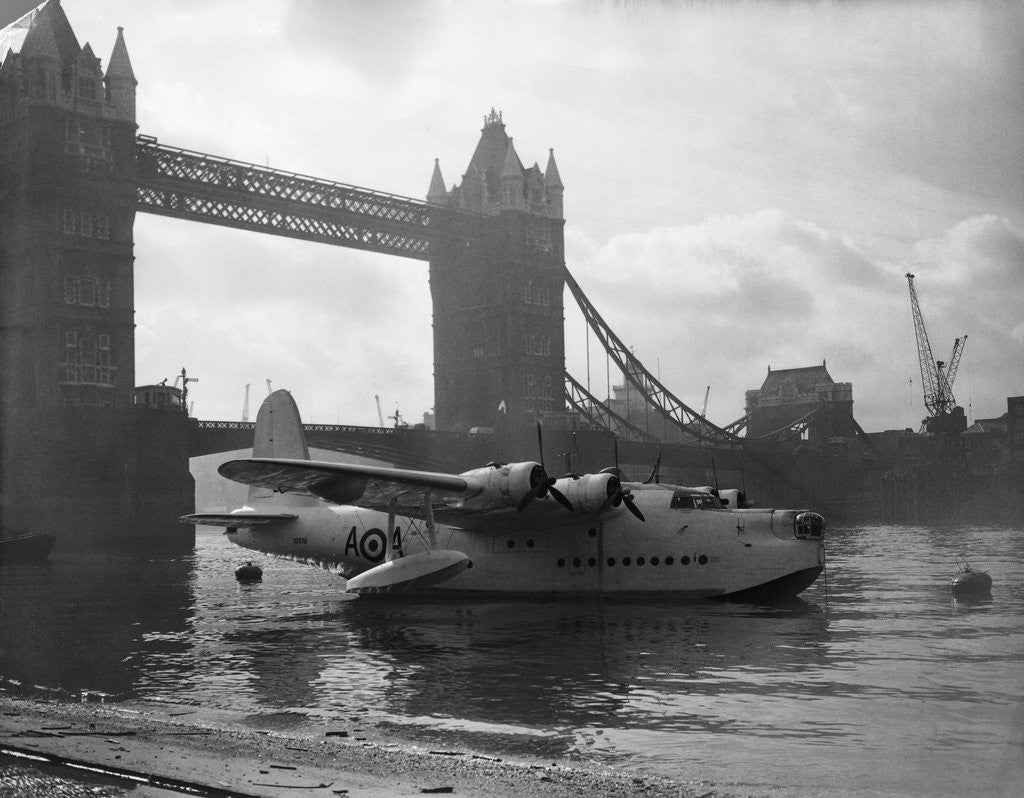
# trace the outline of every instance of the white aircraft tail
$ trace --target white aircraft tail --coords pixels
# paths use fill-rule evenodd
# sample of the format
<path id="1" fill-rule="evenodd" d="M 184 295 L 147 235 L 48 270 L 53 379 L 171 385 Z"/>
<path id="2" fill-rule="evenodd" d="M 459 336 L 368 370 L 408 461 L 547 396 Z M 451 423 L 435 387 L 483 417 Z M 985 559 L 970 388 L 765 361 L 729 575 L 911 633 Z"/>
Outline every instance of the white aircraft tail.
<path id="1" fill-rule="evenodd" d="M 309 452 L 299 411 L 291 394 L 286 390 L 275 390 L 263 402 L 256 418 L 253 447 L 253 457 L 282 458 L 302 460 L 309 460 Z M 248 493 L 250 507 L 254 501 L 274 499 L 277 506 L 312 506 L 320 503 L 317 498 L 277 493 L 267 488 L 251 486 Z"/>

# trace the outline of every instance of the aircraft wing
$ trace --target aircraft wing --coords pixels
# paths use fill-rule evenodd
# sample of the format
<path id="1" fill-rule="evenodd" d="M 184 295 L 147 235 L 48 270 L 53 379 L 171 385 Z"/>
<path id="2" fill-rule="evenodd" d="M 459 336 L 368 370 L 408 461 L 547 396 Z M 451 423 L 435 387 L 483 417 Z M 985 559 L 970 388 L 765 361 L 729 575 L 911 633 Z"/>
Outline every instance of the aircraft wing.
<path id="1" fill-rule="evenodd" d="M 422 493 L 425 489 L 451 496 L 469 496 L 477 492 L 474 485 L 461 476 L 386 467 L 305 460 L 294 460 L 274 458 L 250 458 L 224 463 L 218 470 L 221 475 L 243 484 L 271 489 L 277 492 L 286 492 L 319 497 L 335 503 L 348 503 L 370 507 L 367 503 L 354 501 L 368 492 L 384 506 L 391 497 L 398 498 L 411 493 Z"/>
<path id="2" fill-rule="evenodd" d="M 232 527 L 240 527 L 265 524 L 278 521 L 287 521 L 296 519 L 297 515 L 289 513 L 271 513 L 238 512 L 234 513 L 196 513 L 179 517 L 180 522 L 198 525 Z"/>
<path id="3" fill-rule="evenodd" d="M 521 512 L 517 510 L 519 496 L 497 487 L 499 469 L 482 469 L 460 475 L 367 465 L 272 458 L 250 458 L 226 462 L 218 470 L 222 476 L 244 484 L 284 492 L 315 496 L 336 504 L 346 504 L 387 512 L 392 501 L 396 501 L 396 511 L 403 516 L 426 519 L 429 513 L 425 503 L 429 491 L 430 511 L 436 522 L 465 529 L 505 529 L 530 526 L 542 519 L 557 520 L 560 527 L 587 522 L 585 518 L 570 513 L 550 497 L 530 502 Z"/>

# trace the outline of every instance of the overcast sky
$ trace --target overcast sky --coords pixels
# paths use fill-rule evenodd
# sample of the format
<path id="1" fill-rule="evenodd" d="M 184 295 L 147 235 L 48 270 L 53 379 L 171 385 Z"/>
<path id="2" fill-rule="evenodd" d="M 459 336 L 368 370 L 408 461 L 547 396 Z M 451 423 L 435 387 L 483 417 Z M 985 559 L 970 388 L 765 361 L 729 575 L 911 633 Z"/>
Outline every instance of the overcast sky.
<path id="1" fill-rule="evenodd" d="M 679 398 L 698 409 L 709 384 L 708 418 L 723 425 L 743 415 L 744 390 L 760 387 L 768 370 L 826 363 L 833 379 L 853 383 L 855 417 L 867 431 L 917 426 L 925 414 L 906 274 L 912 270 L 936 358 L 947 360 L 955 337 L 969 334 L 954 392 L 971 420 L 1004 414 L 1007 396 L 1024 394 L 1024 8 L 1021 2 L 579 2 L 552 0 L 371 2 L 322 0 L 62 0 L 72 28 L 106 64 L 121 25 L 138 84 L 138 129 L 166 144 L 423 199 L 437 157 L 448 187 L 461 180 L 490 107 L 500 110 L 523 163 L 544 165 L 553 147 L 565 188 L 566 264 L 610 326 Z M 431 315 L 426 263 L 140 214 L 135 225 L 137 383 L 155 382 L 188 368 L 195 415 L 208 419 L 240 419 L 246 383 L 252 384 L 252 418 L 267 386 L 291 388 L 307 422 L 377 424 L 376 393 L 387 416 L 396 408 L 412 423 L 433 405 Z M 567 369 L 587 381 L 585 322 L 566 291 Z M 606 364 L 591 340 L 592 392 L 606 395 Z M 0 0 L 3 25 L 35 4 Z"/>

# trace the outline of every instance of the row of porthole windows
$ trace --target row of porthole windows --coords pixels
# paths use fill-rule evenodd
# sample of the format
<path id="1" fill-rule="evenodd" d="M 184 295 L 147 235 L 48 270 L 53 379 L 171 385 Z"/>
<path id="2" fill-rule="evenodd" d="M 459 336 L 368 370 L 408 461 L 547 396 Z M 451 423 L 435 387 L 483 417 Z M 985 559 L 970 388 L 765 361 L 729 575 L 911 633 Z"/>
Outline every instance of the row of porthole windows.
<path id="1" fill-rule="evenodd" d="M 676 562 L 676 558 L 670 555 L 662 559 L 656 556 L 647 559 L 642 556 L 634 558 L 627 557 L 621 558 L 621 566 L 628 567 L 634 564 L 639 567 L 646 565 L 657 566 L 661 564 L 672 567 Z M 709 561 L 707 555 L 702 554 L 693 559 L 686 554 L 677 559 L 680 564 L 685 566 L 695 562 L 700 565 L 705 565 Z M 583 558 L 572 558 L 571 563 L 572 567 L 578 568 L 583 566 Z M 610 556 L 606 561 L 607 567 L 613 567 L 617 565 L 617 559 Z M 597 560 L 592 557 L 587 559 L 586 563 L 589 568 L 597 566 Z M 571 562 L 563 558 L 559 558 L 557 562 L 558 567 L 565 567 Z"/>

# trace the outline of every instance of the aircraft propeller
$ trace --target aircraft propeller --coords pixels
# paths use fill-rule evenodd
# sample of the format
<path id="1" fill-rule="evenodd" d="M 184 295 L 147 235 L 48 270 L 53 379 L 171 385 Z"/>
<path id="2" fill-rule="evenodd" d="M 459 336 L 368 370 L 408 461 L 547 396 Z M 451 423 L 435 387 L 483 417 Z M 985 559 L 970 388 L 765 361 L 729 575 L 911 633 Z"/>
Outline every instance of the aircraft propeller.
<path id="1" fill-rule="evenodd" d="M 597 514 L 599 515 L 612 507 L 616 507 L 624 503 L 629 511 L 642 522 L 646 521 L 643 515 L 636 505 L 631 492 L 628 488 L 623 488 L 621 481 L 621 473 L 618 463 L 617 437 L 614 441 L 614 458 L 615 464 L 613 468 L 604 468 L 601 473 L 611 473 L 614 478 L 608 481 L 608 496 L 599 509 Z"/>
<path id="2" fill-rule="evenodd" d="M 598 511 L 598 516 L 612 507 L 616 507 L 624 503 L 628 510 L 640 521 L 644 523 L 645 519 L 642 513 L 636 505 L 631 492 L 628 488 L 623 488 L 621 482 L 616 478 L 608 482 L 609 495 Z"/>
<path id="3" fill-rule="evenodd" d="M 543 447 L 541 426 L 538 422 L 537 427 L 540 465 L 534 467 L 530 475 L 531 488 L 518 503 L 517 510 L 521 511 L 535 499 L 543 498 L 548 493 L 560 504 L 570 511 L 573 509 L 571 503 L 561 492 L 554 488 L 555 478 L 548 476 L 543 464 Z"/>

